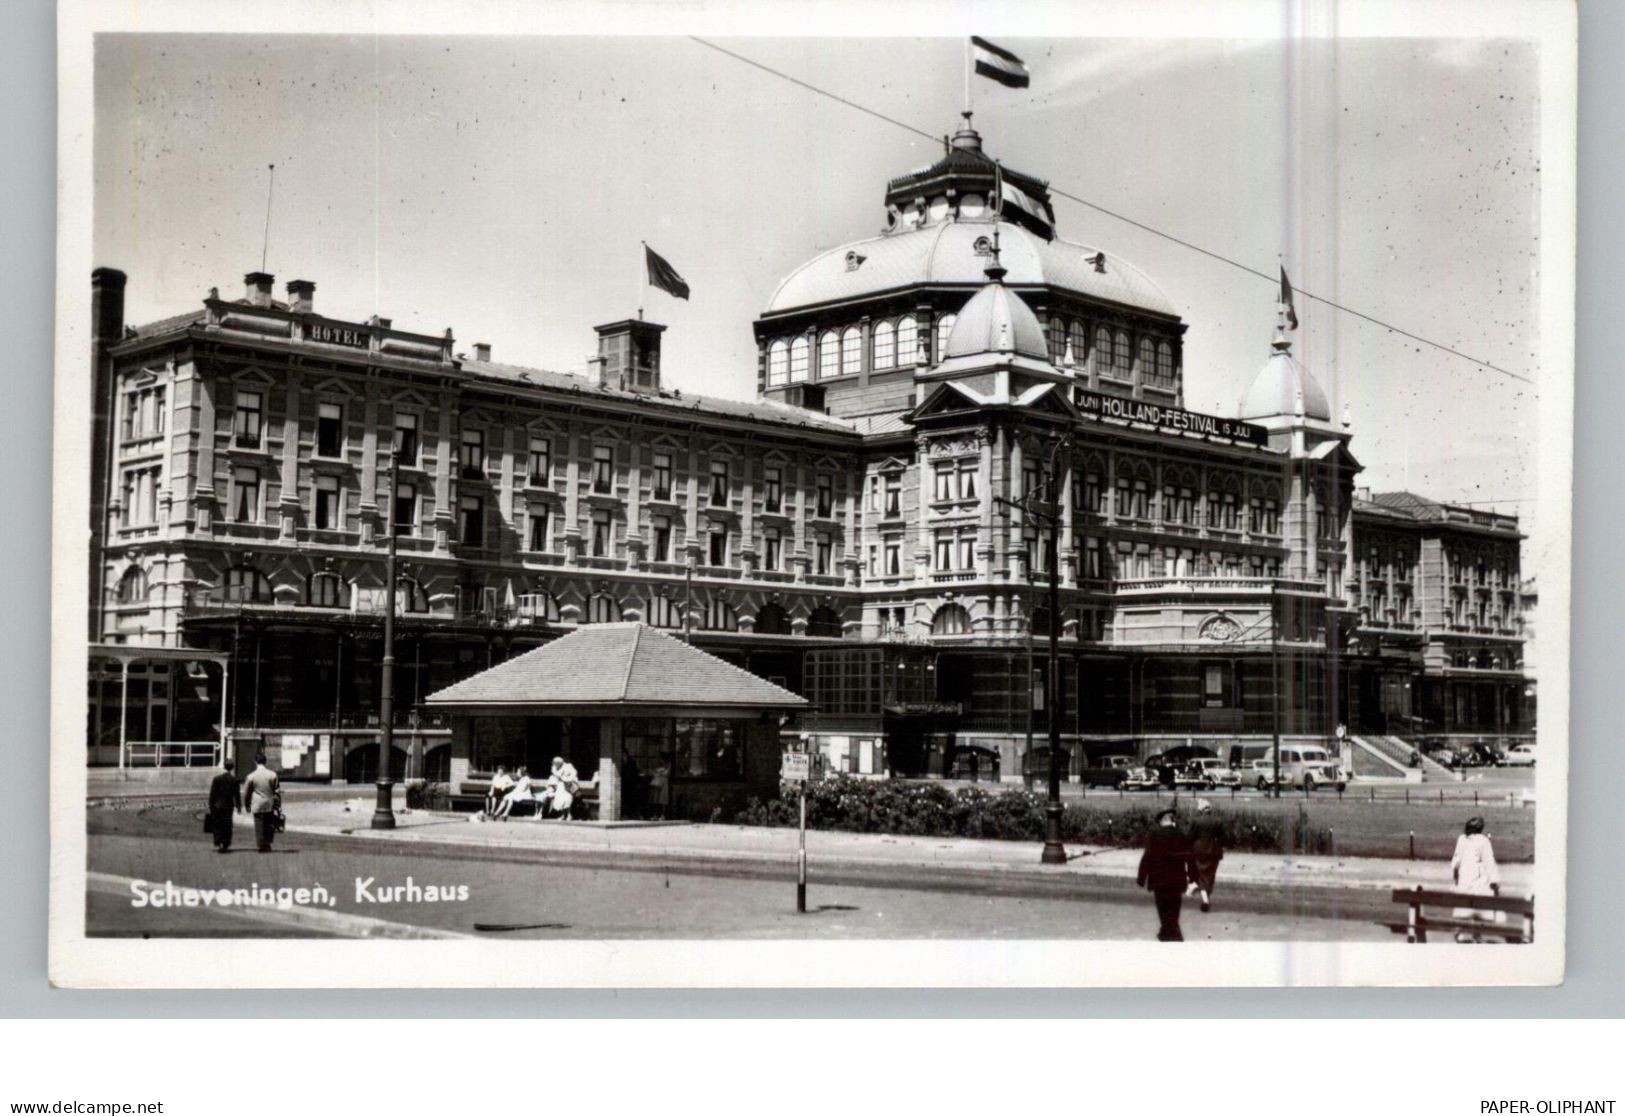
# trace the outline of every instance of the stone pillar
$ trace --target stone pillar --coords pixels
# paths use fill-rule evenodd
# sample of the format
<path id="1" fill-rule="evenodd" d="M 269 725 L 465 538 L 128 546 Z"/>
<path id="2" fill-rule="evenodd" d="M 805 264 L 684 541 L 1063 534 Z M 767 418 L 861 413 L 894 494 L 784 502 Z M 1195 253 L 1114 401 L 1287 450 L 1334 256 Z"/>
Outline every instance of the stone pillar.
<path id="1" fill-rule="evenodd" d="M 517 547 L 514 541 L 521 532 L 516 513 L 513 477 L 514 449 L 514 428 L 506 424 L 502 429 L 498 483 L 499 527 L 499 553 L 504 561 L 513 561 Z"/>
<path id="2" fill-rule="evenodd" d="M 366 387 L 364 406 L 361 485 L 357 510 L 360 524 L 360 540 L 363 545 L 371 543 L 382 527 L 379 517 L 377 462 L 378 450 L 378 389 L 375 383 L 369 382 Z M 389 497 L 387 493 L 384 498 L 387 504 Z"/>
<path id="3" fill-rule="evenodd" d="M 993 442 L 985 432 L 980 439 L 979 514 L 979 530 L 977 544 L 978 575 L 982 581 L 990 580 L 992 576 L 992 564 L 995 551 L 993 543 L 993 513 L 994 509 L 993 468 Z"/>
<path id="4" fill-rule="evenodd" d="M 455 514 L 451 504 L 451 463 L 454 453 L 452 438 L 452 424 L 456 398 L 449 393 L 442 393 L 439 405 L 434 487 L 435 511 L 434 545 L 437 553 L 448 553 L 451 532 L 455 521 Z"/>
<path id="5" fill-rule="evenodd" d="M 600 821 L 616 821 L 621 819 L 623 798 L 620 775 L 620 760 L 622 737 L 622 723 L 619 717 L 607 716 L 599 720 L 599 765 L 596 775 L 598 788 Z"/>
<path id="6" fill-rule="evenodd" d="M 279 503 L 280 533 L 283 538 L 293 538 L 299 507 L 297 479 L 298 475 L 298 455 L 300 424 L 300 377 L 298 372 L 289 370 L 286 380 L 286 397 L 283 428 L 283 447 L 280 478 L 280 499 Z"/>
<path id="7" fill-rule="evenodd" d="M 1025 516 L 1018 510 L 1012 510 L 1005 560 L 1006 576 L 1014 581 L 1019 565 L 1019 557 L 1023 551 L 1023 533 L 1025 525 Z M 1009 442 L 1008 489 L 1008 500 L 1018 500 L 1022 498 L 1023 470 L 1022 449 L 1019 437 L 1012 435 Z"/>
<path id="8" fill-rule="evenodd" d="M 1070 459 L 1060 463 L 1060 505 L 1061 523 L 1055 528 L 1061 532 L 1058 542 L 1058 556 L 1063 588 L 1073 588 L 1076 583 L 1075 557 L 1074 512 L 1073 504 L 1075 463 Z"/>

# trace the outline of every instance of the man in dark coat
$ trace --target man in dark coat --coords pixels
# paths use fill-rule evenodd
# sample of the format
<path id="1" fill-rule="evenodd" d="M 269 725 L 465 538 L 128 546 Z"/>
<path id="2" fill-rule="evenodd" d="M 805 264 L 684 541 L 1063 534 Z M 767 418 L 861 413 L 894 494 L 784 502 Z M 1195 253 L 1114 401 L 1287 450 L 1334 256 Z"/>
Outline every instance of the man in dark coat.
<path id="1" fill-rule="evenodd" d="M 215 776 L 210 785 L 208 811 L 210 822 L 210 831 L 218 853 L 225 853 L 229 851 L 232 839 L 234 812 L 242 812 L 243 806 L 240 784 L 234 773 L 234 761 L 228 757 L 222 763 L 223 770 Z"/>
<path id="2" fill-rule="evenodd" d="M 1160 924 L 1158 941 L 1183 941 L 1179 921 L 1182 898 L 1186 889 L 1194 879 L 1195 869 L 1189 840 L 1178 828 L 1174 810 L 1162 810 L 1156 817 L 1156 826 L 1148 839 L 1138 870 L 1137 883 L 1153 893 Z"/>

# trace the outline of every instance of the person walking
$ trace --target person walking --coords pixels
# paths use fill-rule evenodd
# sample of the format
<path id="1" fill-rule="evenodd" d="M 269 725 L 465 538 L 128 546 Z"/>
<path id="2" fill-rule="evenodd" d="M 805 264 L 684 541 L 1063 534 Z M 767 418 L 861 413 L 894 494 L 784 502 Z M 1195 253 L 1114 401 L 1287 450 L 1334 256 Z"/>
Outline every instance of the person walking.
<path id="1" fill-rule="evenodd" d="M 1499 872 L 1491 840 L 1484 832 L 1485 824 L 1482 816 L 1474 816 L 1466 822 L 1463 834 L 1457 839 L 1451 864 L 1452 878 L 1457 891 L 1472 895 L 1500 895 Z M 1504 916 L 1499 912 L 1483 911 L 1472 908 L 1456 908 L 1453 912 L 1454 917 L 1467 920 L 1493 922 Z M 1461 930 L 1455 936 L 1457 942 L 1483 942 L 1485 937 L 1480 932 Z"/>
<path id="2" fill-rule="evenodd" d="M 229 853 L 233 835 L 234 813 L 244 811 L 240 782 L 234 773 L 234 762 L 230 757 L 223 759 L 221 772 L 215 776 L 210 785 L 208 805 L 209 832 L 218 853 Z"/>
<path id="3" fill-rule="evenodd" d="M 1197 816 L 1192 825 L 1191 833 L 1192 841 L 1191 846 L 1193 865 L 1193 887 L 1199 895 L 1201 912 L 1210 912 L 1218 865 L 1223 858 L 1223 839 L 1224 823 L 1213 810 L 1212 802 L 1200 798 L 1197 802 Z"/>
<path id="4" fill-rule="evenodd" d="M 1194 878 L 1194 867 L 1189 839 L 1178 829 L 1175 811 L 1167 808 L 1156 815 L 1155 826 L 1147 841 L 1137 873 L 1137 884 L 1150 890 L 1153 894 L 1160 924 L 1157 940 L 1164 942 L 1183 940 L 1179 919 L 1183 895 Z"/>
<path id="5" fill-rule="evenodd" d="M 276 829 L 276 823 L 280 802 L 279 781 L 277 775 L 267 767 L 265 754 L 261 752 L 255 756 L 256 767 L 244 782 L 248 810 L 252 814 L 258 851 L 262 853 L 270 852 Z"/>

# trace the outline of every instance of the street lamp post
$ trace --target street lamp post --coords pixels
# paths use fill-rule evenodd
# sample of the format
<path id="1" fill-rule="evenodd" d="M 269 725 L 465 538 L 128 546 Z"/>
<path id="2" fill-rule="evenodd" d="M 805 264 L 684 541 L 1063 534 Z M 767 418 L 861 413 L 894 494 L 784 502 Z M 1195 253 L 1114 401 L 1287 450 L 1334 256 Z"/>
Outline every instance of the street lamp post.
<path id="1" fill-rule="evenodd" d="M 1048 790 L 1042 863 L 1059 865 L 1067 862 L 1062 836 L 1063 811 L 1060 794 L 1060 747 L 1061 701 L 1059 659 L 1059 629 L 1060 625 L 1058 536 L 1061 525 L 1058 470 L 1061 452 L 1070 445 L 1070 436 L 1062 436 L 1054 444 L 1049 455 L 1043 485 L 1044 501 L 1036 501 L 1030 493 L 1017 500 L 999 498 L 999 502 L 1042 520 L 1049 528 L 1044 552 L 1049 575 L 1048 600 L 1050 623 L 1047 679 L 1048 701 Z"/>
<path id="2" fill-rule="evenodd" d="M 397 489 L 397 450 L 392 446 L 389 460 L 386 523 L 386 566 L 385 583 L 386 593 L 383 636 L 382 673 L 380 691 L 381 742 L 375 811 L 371 821 L 371 829 L 392 829 L 397 826 L 392 803 L 393 785 L 389 772 L 393 746 L 393 691 L 395 660 L 394 638 L 397 580 L 397 539 L 395 527 L 395 509 Z"/>
<path id="3" fill-rule="evenodd" d="M 1270 590 L 1271 625 L 1272 691 L 1272 723 L 1273 747 L 1272 796 L 1278 799 L 1280 795 L 1281 734 L 1280 729 L 1281 712 L 1280 705 L 1281 677 L 1279 646 L 1279 626 L 1277 584 L 1272 578 Z"/>

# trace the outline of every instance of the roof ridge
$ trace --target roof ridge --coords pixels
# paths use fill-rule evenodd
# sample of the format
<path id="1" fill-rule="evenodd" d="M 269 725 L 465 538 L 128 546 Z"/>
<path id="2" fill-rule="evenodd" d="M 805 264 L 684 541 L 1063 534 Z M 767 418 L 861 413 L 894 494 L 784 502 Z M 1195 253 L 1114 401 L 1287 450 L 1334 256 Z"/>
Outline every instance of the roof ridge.
<path id="1" fill-rule="evenodd" d="M 630 690 L 630 684 L 640 648 L 644 627 L 643 623 L 637 622 L 633 629 L 634 638 L 626 662 L 625 671 L 620 686 L 620 700 L 625 701 Z"/>

